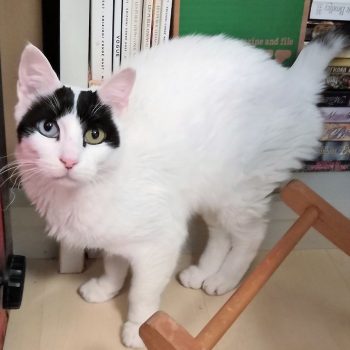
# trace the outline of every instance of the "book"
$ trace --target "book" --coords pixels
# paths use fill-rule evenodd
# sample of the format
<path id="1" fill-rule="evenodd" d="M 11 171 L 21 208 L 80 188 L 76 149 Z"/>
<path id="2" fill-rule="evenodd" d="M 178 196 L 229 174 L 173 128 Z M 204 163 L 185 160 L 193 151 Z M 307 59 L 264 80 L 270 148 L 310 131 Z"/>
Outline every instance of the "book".
<path id="1" fill-rule="evenodd" d="M 60 0 L 42 0 L 42 27 L 43 53 L 50 63 L 52 68 L 56 73 L 59 78 L 60 76 L 60 14 Z"/>
<path id="2" fill-rule="evenodd" d="M 144 0 L 143 9 L 142 27 L 141 48 L 142 50 L 149 49 L 151 46 L 152 21 L 153 9 L 153 0 Z"/>
<path id="3" fill-rule="evenodd" d="M 324 172 L 329 171 L 327 172 L 334 171 L 349 171 L 350 169 L 350 161 L 315 161 L 313 162 L 305 162 L 304 165 L 303 169 L 300 171 L 311 172 Z"/>
<path id="4" fill-rule="evenodd" d="M 89 63 L 89 25 L 90 5 L 89 0 L 77 0 L 73 1 L 69 0 L 60 0 L 60 78 L 63 84 L 84 88 L 88 87 Z"/>
<path id="5" fill-rule="evenodd" d="M 325 122 L 342 123 L 350 123 L 350 107 L 320 107 L 320 110 Z"/>
<path id="6" fill-rule="evenodd" d="M 121 63 L 123 63 L 128 60 L 130 56 L 131 32 L 131 11 L 132 9 L 131 0 L 123 0 L 122 11 L 122 46 Z"/>
<path id="7" fill-rule="evenodd" d="M 159 43 L 161 43 L 165 42 L 169 40 L 170 28 L 171 18 L 172 4 L 172 0 L 162 0 L 161 10 L 160 31 L 159 39 Z"/>
<path id="8" fill-rule="evenodd" d="M 287 66 L 292 65 L 297 56 L 298 52 L 303 48 L 310 1 L 306 0 L 275 0 L 263 1 L 259 0 L 241 1 L 223 0 L 219 1 L 203 0 L 193 0 L 189 1 L 181 1 L 179 20 L 178 24 L 174 24 L 174 31 L 178 27 L 180 36 L 195 33 L 200 33 L 212 35 L 223 33 L 238 38 L 245 39 L 253 45 L 271 51 L 277 60 Z M 177 7 L 177 3 L 172 6 Z"/>
<path id="9" fill-rule="evenodd" d="M 313 0 L 310 11 L 310 16 L 309 14 L 310 19 L 336 20 L 346 21 L 350 20 L 350 0 L 337 0 L 333 1 L 319 0 Z"/>
<path id="10" fill-rule="evenodd" d="M 317 105 L 320 107 L 346 107 L 350 106 L 350 90 L 325 90 L 322 94 L 321 98 L 321 102 Z"/>
<path id="11" fill-rule="evenodd" d="M 117 71 L 119 68 L 121 61 L 121 46 L 122 24 L 122 0 L 114 0 L 113 23 L 113 49 L 112 68 L 113 72 Z"/>
<path id="12" fill-rule="evenodd" d="M 321 148 L 320 149 L 320 153 L 319 160 L 328 161 L 335 161 L 333 160 L 342 161 L 350 161 L 350 142 L 346 141 L 328 141 L 326 142 L 322 142 Z"/>
<path id="13" fill-rule="evenodd" d="M 140 50 L 141 44 L 141 33 L 142 15 L 142 11 L 143 7 L 142 0 L 133 0 L 132 2 L 131 13 L 131 19 L 130 50 L 130 54 L 131 56 L 135 56 Z"/>
<path id="14" fill-rule="evenodd" d="M 350 123 L 324 123 L 324 129 L 323 134 L 320 139 L 322 141 L 350 141 Z"/>
<path id="15" fill-rule="evenodd" d="M 350 58 L 339 57 L 332 60 L 327 68 L 327 76 L 325 81 L 327 89 L 336 89 L 343 90 L 350 89 Z M 342 54 L 345 55 L 346 53 Z"/>
<path id="16" fill-rule="evenodd" d="M 162 4 L 162 0 L 154 0 L 153 8 L 152 25 L 152 33 L 151 46 L 156 46 L 159 44 L 160 30 L 161 12 Z"/>
<path id="17" fill-rule="evenodd" d="M 101 81 L 111 76 L 112 72 L 112 48 L 113 40 L 112 42 L 113 28 L 113 0 L 95 0 L 91 2 L 91 26 L 90 49 L 91 79 L 94 81 Z"/>
<path id="18" fill-rule="evenodd" d="M 306 171 L 310 172 L 315 171 L 350 171 L 350 142 L 346 141 L 323 141 L 321 145 L 318 157 L 313 161 L 309 161 L 305 162 L 304 167 L 301 171 Z"/>

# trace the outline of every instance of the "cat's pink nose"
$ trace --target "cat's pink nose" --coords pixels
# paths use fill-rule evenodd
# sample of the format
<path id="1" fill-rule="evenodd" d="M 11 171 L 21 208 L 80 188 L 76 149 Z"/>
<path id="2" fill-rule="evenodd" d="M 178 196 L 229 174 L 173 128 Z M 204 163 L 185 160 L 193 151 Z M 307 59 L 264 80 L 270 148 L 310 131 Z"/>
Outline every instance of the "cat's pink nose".
<path id="1" fill-rule="evenodd" d="M 60 158 L 60 160 L 64 165 L 66 168 L 67 169 L 72 169 L 78 162 L 77 160 L 68 158 L 62 158 L 64 157 Z"/>

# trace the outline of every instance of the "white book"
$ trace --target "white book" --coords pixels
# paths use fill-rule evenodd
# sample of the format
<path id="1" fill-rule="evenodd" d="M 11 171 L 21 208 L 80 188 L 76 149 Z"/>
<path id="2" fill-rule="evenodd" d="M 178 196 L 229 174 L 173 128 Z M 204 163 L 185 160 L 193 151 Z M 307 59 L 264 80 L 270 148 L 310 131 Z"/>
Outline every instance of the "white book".
<path id="1" fill-rule="evenodd" d="M 91 28 L 90 51 L 91 77 L 93 81 L 98 81 L 103 80 L 111 76 L 112 72 L 112 45 L 113 23 L 113 0 L 91 0 Z"/>
<path id="2" fill-rule="evenodd" d="M 310 19 L 333 20 L 339 20 L 346 21 L 350 20 L 350 0 L 338 0 L 332 1 L 318 0 L 314 0 L 312 3 L 310 13 Z"/>
<path id="3" fill-rule="evenodd" d="M 144 0 L 143 9 L 142 25 L 141 42 L 141 48 L 142 50 L 150 48 L 151 44 L 152 23 L 153 7 L 153 0 Z"/>
<path id="4" fill-rule="evenodd" d="M 123 0 L 122 13 L 122 48 L 121 63 L 122 63 L 128 60 L 130 56 L 131 33 L 131 20 L 132 0 Z"/>
<path id="5" fill-rule="evenodd" d="M 60 0 L 60 78 L 63 84 L 84 88 L 88 87 L 89 63 L 89 19 L 90 7 L 89 0 Z"/>
<path id="6" fill-rule="evenodd" d="M 172 1 L 173 0 L 162 0 L 161 12 L 160 31 L 159 39 L 159 43 L 165 42 L 169 40 L 170 29 L 171 21 Z"/>
<path id="7" fill-rule="evenodd" d="M 113 28 L 113 64 L 112 62 L 113 68 L 113 72 L 115 72 L 119 68 L 121 61 L 121 45 L 122 39 L 121 41 L 122 31 L 122 0 L 114 0 L 114 14 L 113 23 L 114 21 Z"/>
<path id="8" fill-rule="evenodd" d="M 137 54 L 140 50 L 141 42 L 141 33 L 142 15 L 142 11 L 143 7 L 142 0 L 133 0 L 132 2 L 131 23 L 131 45 L 130 43 L 131 56 L 133 56 Z"/>
<path id="9" fill-rule="evenodd" d="M 153 9 L 152 31 L 152 35 L 151 46 L 156 46 L 159 44 L 160 28 L 161 14 L 162 0 L 154 0 Z"/>

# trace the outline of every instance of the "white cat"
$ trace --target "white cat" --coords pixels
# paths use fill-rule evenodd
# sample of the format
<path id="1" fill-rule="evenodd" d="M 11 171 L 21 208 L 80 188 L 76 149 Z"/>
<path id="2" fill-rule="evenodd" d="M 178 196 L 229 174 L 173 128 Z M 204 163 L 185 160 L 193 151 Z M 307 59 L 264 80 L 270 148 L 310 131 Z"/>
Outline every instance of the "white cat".
<path id="1" fill-rule="evenodd" d="M 190 266 L 179 275 L 182 285 L 192 288 L 201 288 L 210 294 L 222 294 L 234 289 L 248 268 L 264 238 L 271 191 L 290 176 L 290 170 L 300 168 L 302 160 L 313 158 L 322 129 L 322 119 L 316 106 L 322 89 L 326 65 L 346 44 L 346 37 L 332 33 L 318 38 L 303 51 L 291 69 L 286 69 L 271 60 L 268 54 L 241 41 L 219 36 L 214 37 L 192 36 L 176 39 L 140 54 L 96 91 L 81 90 L 63 86 L 41 52 L 30 44 L 24 50 L 19 67 L 18 98 L 15 114 L 18 127 L 18 143 L 16 152 L 25 191 L 41 215 L 46 218 L 50 235 L 72 246 L 83 248 L 99 248 L 104 250 L 105 274 L 82 285 L 79 292 L 88 302 L 102 302 L 114 297 L 122 287 L 129 265 L 132 271 L 128 318 L 122 330 L 123 343 L 131 348 L 144 346 L 138 332 L 140 325 L 159 308 L 161 294 L 173 272 L 182 246 L 187 236 L 187 222 L 194 213 L 202 214 L 209 228 L 209 242 L 197 265 Z"/>

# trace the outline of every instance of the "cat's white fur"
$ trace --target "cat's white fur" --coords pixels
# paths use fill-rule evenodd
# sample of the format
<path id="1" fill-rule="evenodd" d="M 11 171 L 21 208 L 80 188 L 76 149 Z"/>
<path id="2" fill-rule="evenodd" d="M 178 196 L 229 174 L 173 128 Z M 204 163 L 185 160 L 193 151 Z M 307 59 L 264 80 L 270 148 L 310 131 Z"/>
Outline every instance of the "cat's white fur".
<path id="1" fill-rule="evenodd" d="M 102 302 L 115 296 L 123 285 L 129 264 L 132 271 L 128 317 L 122 332 L 123 344 L 132 347 L 143 346 L 138 331 L 139 326 L 159 308 L 160 296 L 174 270 L 182 246 L 187 236 L 187 222 L 194 213 L 201 213 L 209 227 L 209 242 L 197 265 L 190 266 L 179 275 L 182 285 L 192 288 L 203 288 L 208 294 L 223 294 L 235 288 L 255 256 L 266 230 L 265 216 L 269 207 L 269 194 L 280 182 L 289 178 L 291 169 L 299 168 L 302 160 L 312 158 L 323 127 L 319 110 L 315 107 L 322 84 L 326 64 L 344 45 L 342 38 L 335 39 L 332 45 L 314 43 L 301 54 L 294 67 L 288 70 L 275 63 L 264 51 L 253 48 L 245 43 L 220 36 L 214 37 L 192 36 L 175 40 L 140 54 L 127 65 L 136 72 L 135 84 L 132 71 L 105 84 L 100 91 L 101 99 L 113 107 L 121 142 L 119 148 L 113 149 L 105 144 L 83 147 L 81 127 L 74 111 L 58 120 L 61 133 L 59 142 L 36 133 L 24 139 L 17 145 L 17 159 L 22 162 L 21 169 L 25 191 L 40 213 L 47 220 L 49 235 L 73 246 L 84 248 L 99 248 L 105 251 L 105 274 L 84 284 L 79 290 L 83 298 L 91 302 Z M 61 85 L 48 72 L 47 61 L 30 45 L 25 49 L 20 67 L 19 101 L 15 111 L 18 123 L 34 97 L 43 94 L 42 85 L 46 86 L 48 94 Z M 63 155 L 76 158 L 79 162 L 73 169 L 67 170 L 58 159 Z M 113 93 L 113 89 L 127 92 L 122 104 Z"/>

